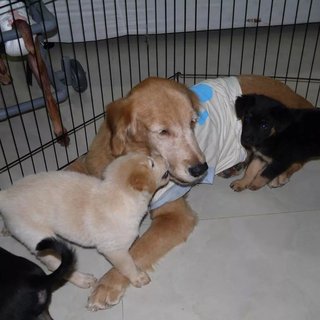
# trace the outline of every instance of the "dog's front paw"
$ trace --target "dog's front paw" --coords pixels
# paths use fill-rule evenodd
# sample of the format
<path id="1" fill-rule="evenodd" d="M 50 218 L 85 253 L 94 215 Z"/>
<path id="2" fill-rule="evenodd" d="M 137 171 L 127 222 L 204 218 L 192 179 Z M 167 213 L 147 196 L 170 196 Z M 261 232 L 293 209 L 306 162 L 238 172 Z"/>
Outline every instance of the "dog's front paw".
<path id="1" fill-rule="evenodd" d="M 119 303 L 125 292 L 129 284 L 129 280 L 114 268 L 113 268 L 102 277 L 96 285 L 90 296 L 88 300 L 87 306 L 88 310 L 93 311 L 103 310 L 111 307 Z"/>
<path id="2" fill-rule="evenodd" d="M 258 176 L 249 184 L 248 189 L 249 189 L 253 191 L 257 190 L 261 188 L 266 185 L 269 181 L 269 179 L 265 177 L 261 176 Z"/>
<path id="3" fill-rule="evenodd" d="M 71 282 L 77 286 L 85 289 L 92 287 L 96 284 L 97 280 L 92 274 L 83 273 L 75 271 L 71 276 L 69 280 Z"/>
<path id="4" fill-rule="evenodd" d="M 136 287 L 139 288 L 143 286 L 148 284 L 151 280 L 147 273 L 142 271 L 140 271 L 136 277 L 132 279 L 130 279 L 131 284 Z"/>
<path id="5" fill-rule="evenodd" d="M 289 179 L 286 174 L 281 174 L 281 175 L 275 178 L 270 182 L 268 184 L 269 187 L 272 188 L 276 188 L 284 186 L 285 184 L 289 182 Z"/>
<path id="6" fill-rule="evenodd" d="M 243 191 L 243 190 L 247 189 L 247 184 L 241 179 L 233 181 L 230 185 L 230 189 L 231 187 L 234 191 L 239 192 Z"/>
<path id="7" fill-rule="evenodd" d="M 87 309 L 90 311 L 94 311 L 103 310 L 111 307 L 119 303 L 125 292 L 125 288 L 121 286 L 111 286 L 100 284 L 98 284 L 94 289 L 89 298 L 88 297 Z"/>

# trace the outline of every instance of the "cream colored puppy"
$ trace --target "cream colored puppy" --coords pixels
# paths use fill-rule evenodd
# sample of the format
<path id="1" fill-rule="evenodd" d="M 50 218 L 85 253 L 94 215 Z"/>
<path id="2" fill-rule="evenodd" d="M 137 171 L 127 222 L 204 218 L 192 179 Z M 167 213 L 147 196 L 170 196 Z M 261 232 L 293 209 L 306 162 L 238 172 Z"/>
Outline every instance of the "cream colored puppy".
<path id="1" fill-rule="evenodd" d="M 75 172 L 62 171 L 37 174 L 24 178 L 8 189 L 0 192 L 0 210 L 6 225 L 11 234 L 25 245 L 34 254 L 37 243 L 46 237 L 60 236 L 79 245 L 87 247 L 95 247 L 103 255 L 136 287 L 140 287 L 150 282 L 150 278 L 145 272 L 138 270 L 128 250 L 138 234 L 139 225 L 148 208 L 149 203 L 156 190 L 168 183 L 168 166 L 165 160 L 160 156 L 152 157 L 137 153 L 130 153 L 115 160 L 104 170 L 103 180 Z M 92 275 L 74 271 L 68 280 L 78 286 L 85 288 L 92 286 L 96 280 Z M 60 260 L 52 254 L 37 257 L 51 270 L 55 270 L 60 264 Z"/>

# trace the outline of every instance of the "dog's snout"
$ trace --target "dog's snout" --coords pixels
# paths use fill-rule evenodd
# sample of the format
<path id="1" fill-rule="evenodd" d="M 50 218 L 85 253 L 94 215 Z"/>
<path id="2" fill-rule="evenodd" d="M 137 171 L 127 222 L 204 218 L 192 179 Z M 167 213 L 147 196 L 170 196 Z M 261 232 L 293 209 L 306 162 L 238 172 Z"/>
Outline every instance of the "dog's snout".
<path id="1" fill-rule="evenodd" d="M 207 171 L 208 167 L 207 163 L 205 162 L 203 163 L 201 163 L 189 168 L 189 173 L 194 177 L 198 177 L 202 175 Z"/>

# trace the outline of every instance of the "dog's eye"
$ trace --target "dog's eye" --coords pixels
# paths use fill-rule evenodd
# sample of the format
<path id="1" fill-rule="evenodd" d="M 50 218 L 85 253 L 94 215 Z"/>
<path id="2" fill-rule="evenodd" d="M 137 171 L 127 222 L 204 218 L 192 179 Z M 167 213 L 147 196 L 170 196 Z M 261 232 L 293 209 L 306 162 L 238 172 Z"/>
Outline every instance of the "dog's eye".
<path id="1" fill-rule="evenodd" d="M 261 121 L 260 126 L 261 129 L 265 130 L 269 129 L 269 123 L 265 121 Z"/>
<path id="2" fill-rule="evenodd" d="M 159 135 L 164 136 L 168 135 L 169 133 L 169 131 L 165 129 L 163 129 L 159 131 Z"/>
<path id="3" fill-rule="evenodd" d="M 153 168 L 155 164 L 154 165 L 154 160 L 150 157 L 148 157 L 148 159 L 150 167 L 152 167 Z"/>

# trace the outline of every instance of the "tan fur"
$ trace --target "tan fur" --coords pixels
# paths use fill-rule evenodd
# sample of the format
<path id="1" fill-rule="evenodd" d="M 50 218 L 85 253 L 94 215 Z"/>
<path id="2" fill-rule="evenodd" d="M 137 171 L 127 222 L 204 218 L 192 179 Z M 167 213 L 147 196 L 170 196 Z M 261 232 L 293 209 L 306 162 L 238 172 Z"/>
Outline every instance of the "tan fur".
<path id="1" fill-rule="evenodd" d="M 0 192 L 0 211 L 4 218 L 5 224 L 13 236 L 23 242 L 33 253 L 38 242 L 45 238 L 58 235 L 79 245 L 94 247 L 112 263 L 134 286 L 139 287 L 147 284 L 150 280 L 147 274 L 137 268 L 128 250 L 132 243 L 138 235 L 138 230 L 141 219 L 147 211 L 150 200 L 155 191 L 166 184 L 169 180 L 167 172 L 168 166 L 165 160 L 158 155 L 152 158 L 141 153 L 129 153 L 126 155 L 118 158 L 112 162 L 102 174 L 104 180 L 74 172 L 52 172 L 29 176 L 21 180 L 7 190 Z M 68 280 L 81 287 L 91 287 L 96 280 L 93 276 L 75 271 Z M 51 254 L 39 257 L 51 270 L 55 270 L 60 264 L 60 260 Z"/>
<path id="2" fill-rule="evenodd" d="M 267 162 L 263 159 L 256 157 L 251 161 L 246 169 L 244 176 L 240 179 L 238 179 L 234 181 L 230 184 L 230 187 L 235 191 L 239 192 L 245 190 L 245 189 L 256 190 L 257 184 L 261 183 L 261 179 L 263 178 L 260 174 L 266 166 Z"/>
<path id="3" fill-rule="evenodd" d="M 299 163 L 295 163 L 291 165 L 291 166 L 288 170 L 272 180 L 272 181 L 268 183 L 268 186 L 272 188 L 276 188 L 285 185 L 289 180 L 289 179 L 296 171 L 300 170 L 303 166 L 303 164 Z"/>
<path id="4" fill-rule="evenodd" d="M 102 125 L 93 141 L 86 157 L 73 164 L 70 169 L 76 170 L 100 177 L 103 168 L 117 155 L 133 150 L 141 150 L 147 153 L 158 152 L 168 160 L 171 172 L 177 180 L 183 180 L 187 183 L 191 183 L 190 178 L 186 176 L 184 168 L 190 164 L 203 161 L 204 157 L 192 136 L 193 116 L 198 109 L 198 102 L 196 96 L 184 86 L 171 80 L 155 78 L 149 78 L 132 89 L 128 96 L 108 105 L 106 111 L 106 120 Z M 144 270 L 152 269 L 152 266 L 172 248 L 186 240 L 196 224 L 196 216 L 183 198 L 177 200 L 166 204 L 152 212 L 152 223 L 148 230 L 135 242 L 130 251 L 138 267 Z M 312 105 L 306 100 L 294 93 L 290 88 L 275 80 L 260 76 L 247 75 L 249 76 L 238 76 L 243 94 L 256 93 L 263 94 L 279 100 L 287 106 L 298 107 L 311 107 Z M 91 310 L 103 309 L 119 302 L 128 285 L 129 281 L 113 268 L 100 279 L 89 299 L 88 305 Z M 152 140 L 151 127 L 158 131 L 162 128 L 173 128 L 173 134 L 178 136 L 174 139 L 163 135 L 160 147 Z"/>
<path id="5" fill-rule="evenodd" d="M 243 94 L 262 94 L 279 101 L 286 106 L 290 108 L 310 108 L 314 106 L 308 101 L 301 96 L 292 91 L 288 86 L 281 82 L 267 77 L 255 75 L 242 75 L 238 77 Z"/>
<path id="6" fill-rule="evenodd" d="M 146 174 L 145 170 L 141 170 L 133 173 L 129 176 L 128 180 L 128 184 L 132 186 L 132 188 L 141 192 L 145 191 L 150 193 L 153 194 L 153 190 L 156 190 L 156 181 Z"/>
<path id="7" fill-rule="evenodd" d="M 101 170 L 112 158 L 130 151 L 138 150 L 148 153 L 159 153 L 169 162 L 170 172 L 174 178 L 182 183 L 191 183 L 197 180 L 188 173 L 188 168 L 206 161 L 196 141 L 192 128 L 196 120 L 199 103 L 196 96 L 184 86 L 171 80 L 155 78 L 149 78 L 134 88 L 127 97 L 118 100 L 108 105 L 106 109 L 106 121 L 102 126 L 93 142 L 85 161 L 89 174 L 100 176 Z"/>
<path id="8" fill-rule="evenodd" d="M 299 163 L 294 163 L 283 173 L 269 182 L 267 178 L 262 176 L 261 174 L 265 167 L 272 162 L 272 159 L 258 152 L 248 165 L 242 178 L 235 180 L 231 182 L 230 186 L 234 191 L 239 192 L 248 189 L 254 191 L 259 189 L 267 184 L 269 187 L 274 188 L 280 187 L 288 183 L 289 179 L 294 173 L 302 168 L 303 164 Z"/>

